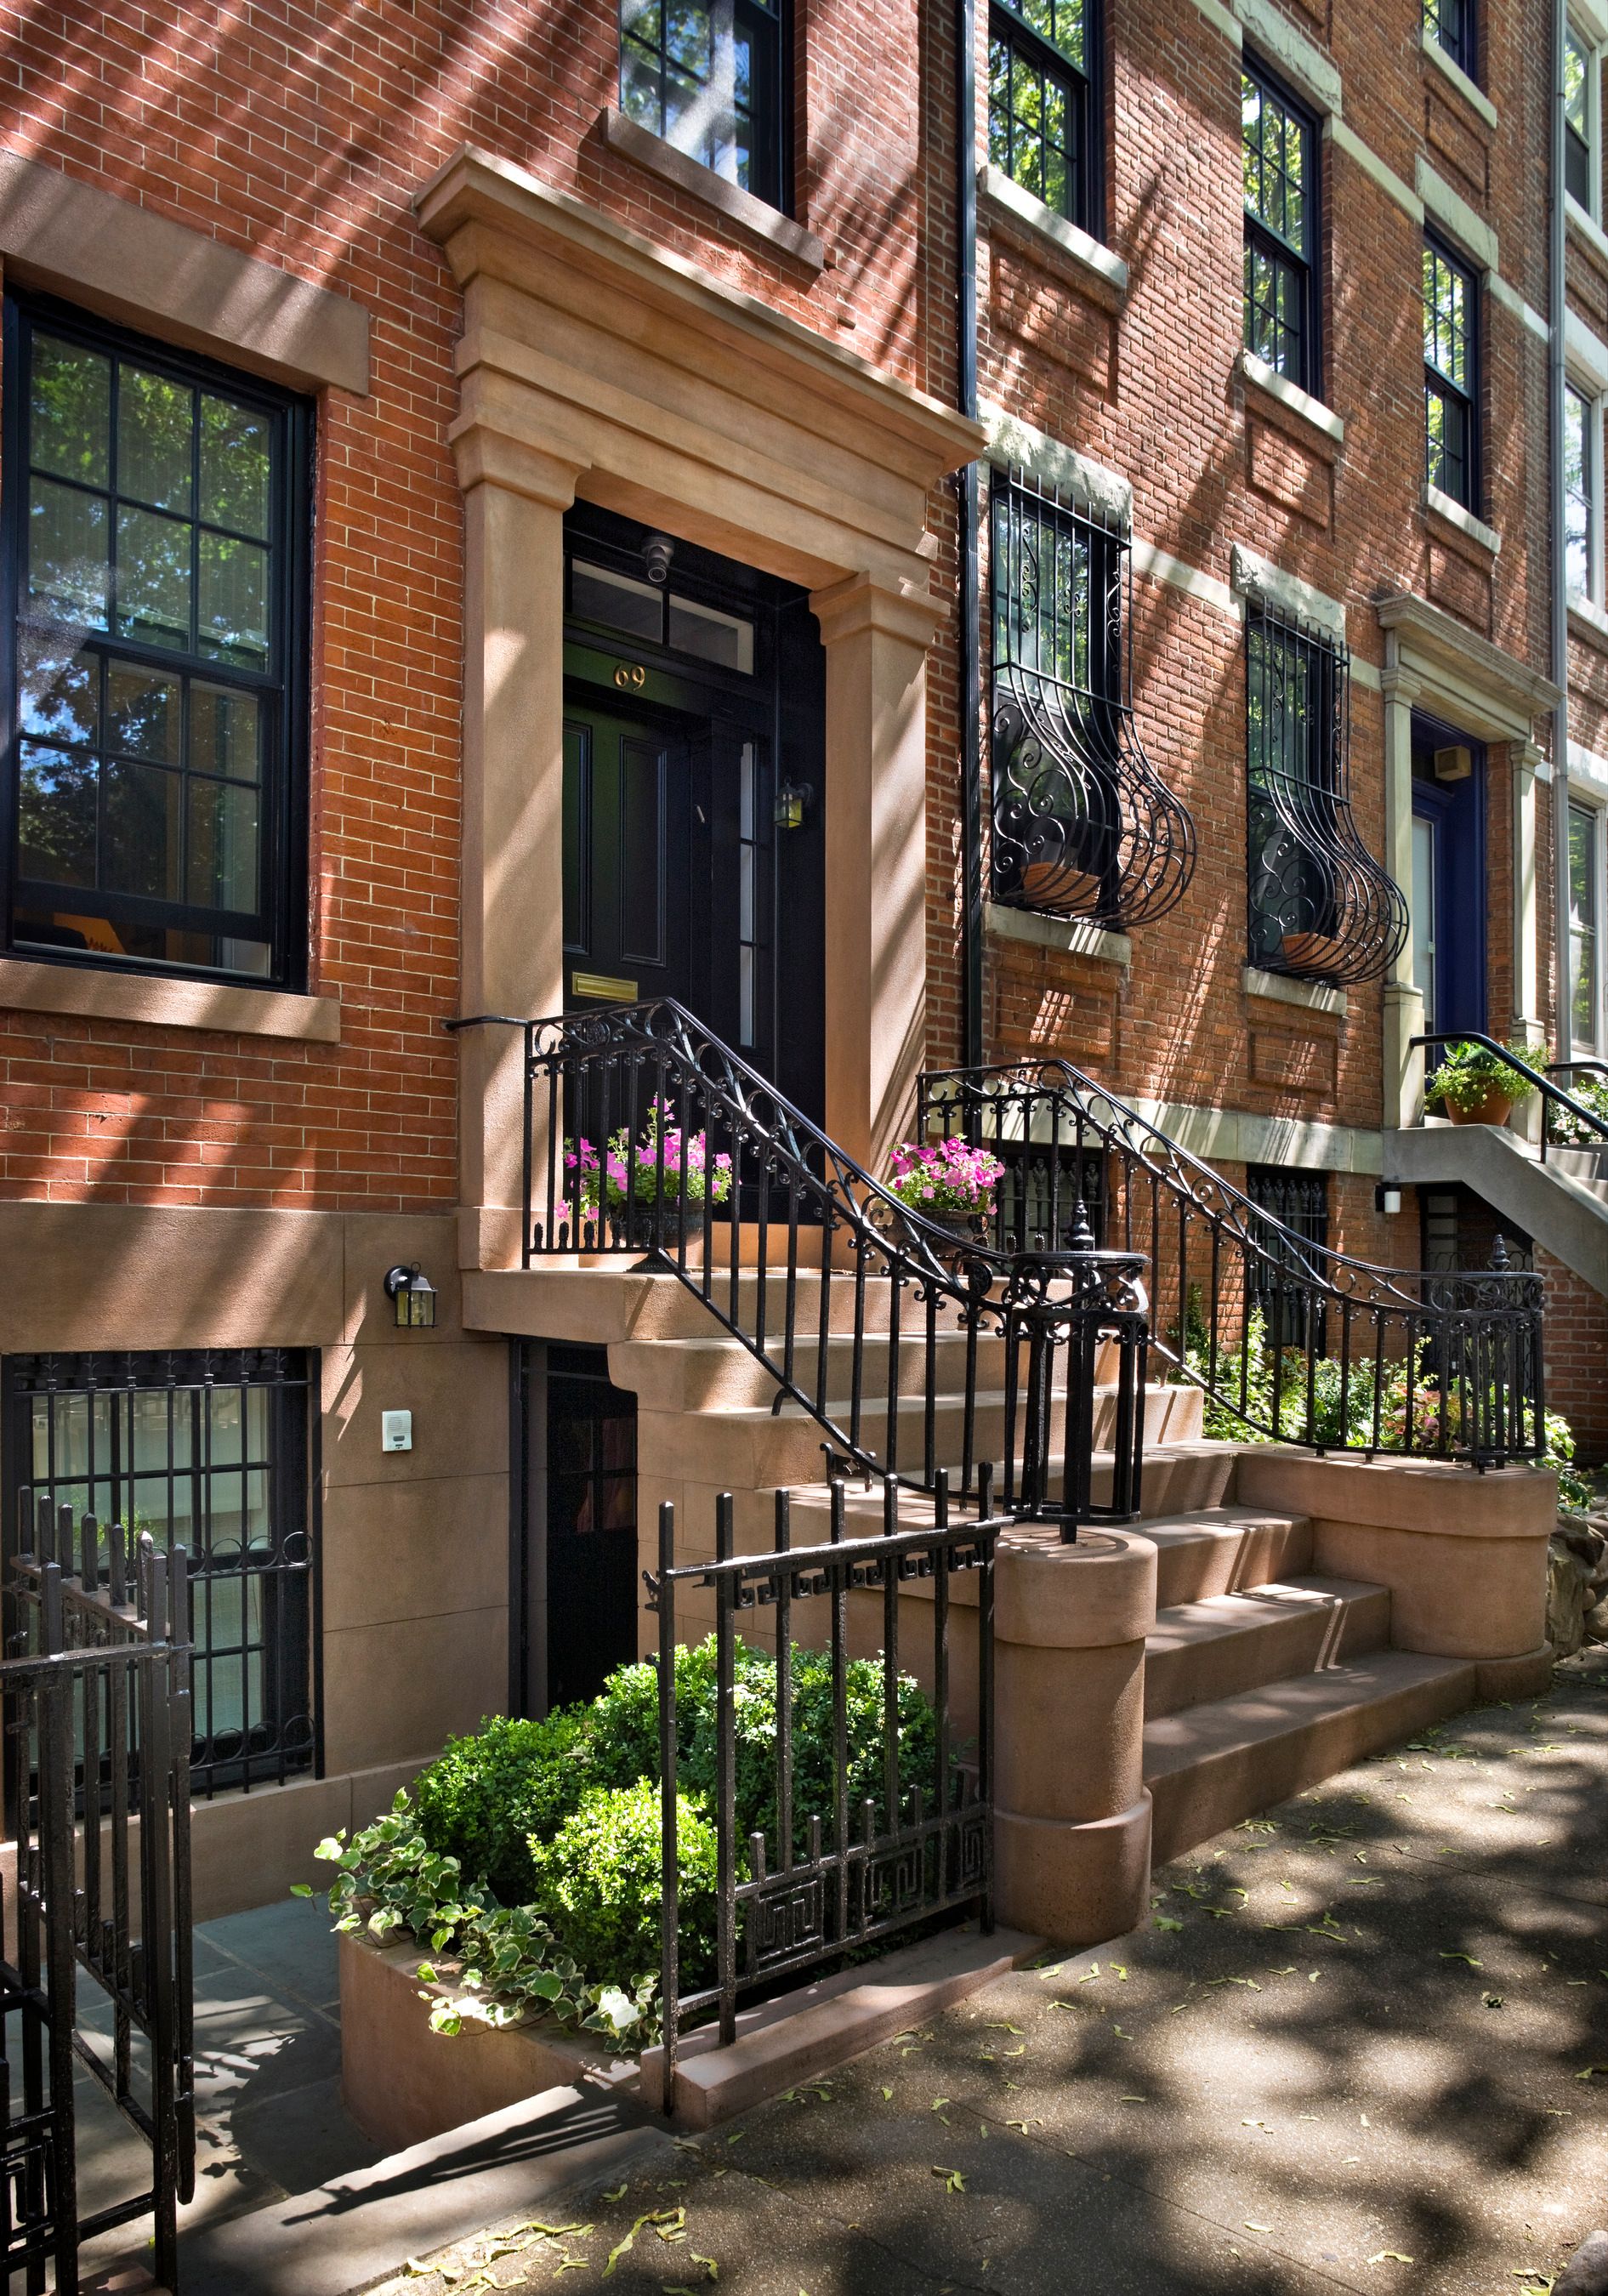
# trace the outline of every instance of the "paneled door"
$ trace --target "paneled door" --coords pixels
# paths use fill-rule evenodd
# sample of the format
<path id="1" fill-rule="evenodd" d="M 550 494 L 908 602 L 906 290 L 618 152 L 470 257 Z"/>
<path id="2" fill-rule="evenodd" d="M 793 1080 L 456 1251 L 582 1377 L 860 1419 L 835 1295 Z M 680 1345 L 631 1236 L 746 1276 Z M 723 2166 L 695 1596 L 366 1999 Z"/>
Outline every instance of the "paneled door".
<path id="1" fill-rule="evenodd" d="M 669 996 L 689 1003 L 694 991 L 690 947 L 693 803 L 689 742 L 646 719 L 589 708 L 570 708 L 564 725 L 563 880 L 566 1009 L 584 1009 L 590 1003 L 632 1003 Z"/>

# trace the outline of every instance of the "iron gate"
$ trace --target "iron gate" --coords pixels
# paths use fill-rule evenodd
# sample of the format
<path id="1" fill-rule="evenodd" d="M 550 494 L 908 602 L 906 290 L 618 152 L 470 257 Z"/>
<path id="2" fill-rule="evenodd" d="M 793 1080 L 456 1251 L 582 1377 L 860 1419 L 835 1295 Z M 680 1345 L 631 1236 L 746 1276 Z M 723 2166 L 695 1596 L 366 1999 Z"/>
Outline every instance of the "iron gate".
<path id="1" fill-rule="evenodd" d="M 679 2036 L 687 2024 L 717 2012 L 722 2045 L 734 2039 L 738 2000 L 871 1945 L 890 1943 L 939 1918 L 972 1915 L 991 1930 L 994 1554 L 1004 1521 L 990 1514 L 991 1468 L 980 1470 L 980 1514 L 950 1521 L 946 1473 L 922 1522 L 901 1524 L 899 1485 L 886 1478 L 881 1534 L 845 1538 L 845 1484 L 833 1480 L 827 1544 L 794 1547 L 790 1492 L 776 1493 L 774 1552 L 736 1554 L 732 1494 L 717 1498 L 715 1558 L 676 1565 L 674 1506 L 660 1508 L 660 1572 L 649 1578 L 649 1608 L 658 1612 L 662 1848 L 661 1915 L 665 2110 L 673 2106 Z M 712 1969 L 685 1966 L 699 1914 L 683 1894 L 678 1837 L 684 1767 L 697 1749 L 682 1744 L 677 1709 L 677 1594 L 710 1592 L 715 1616 L 714 1819 L 717 1847 Z M 930 1634 L 919 1636 L 928 1710 L 913 1733 L 900 1649 L 911 1645 L 900 1599 L 906 1587 L 931 1605 Z M 975 1587 L 975 1644 L 965 1651 L 961 1698 L 951 1643 L 953 1578 Z M 737 1678 L 757 1660 L 772 1669 L 775 1726 L 739 1732 L 738 1705 L 753 1700 L 755 1684 Z M 806 1764 L 800 1677 L 813 1665 L 818 1742 Z M 774 1653 L 739 1647 L 738 1620 L 774 1621 Z M 872 1738 L 854 1743 L 850 1703 L 876 1710 Z M 876 1677 L 850 1684 L 855 1664 Z M 855 1600 L 869 1606 L 857 1622 L 850 1619 Z"/>
<path id="2" fill-rule="evenodd" d="M 0 2182 L 0 2254 L 29 2295 L 77 2296 L 80 2244 L 120 2225 L 153 2214 L 156 2280 L 171 2291 L 176 2284 L 176 2205 L 193 2195 L 194 2155 L 189 1839 L 191 1715 L 186 1556 L 85 1514 L 23 1489 L 4 1578 L 6 1655 L 0 1661 L 0 1720 L 7 1821 L 16 1844 L 15 1886 L 0 1913 L 0 2082 L 5 2159 Z M 86 2067 L 150 2145 L 151 2181 L 146 2189 L 91 2211 L 79 2211 L 74 2095 L 76 2067 Z M 106 2030 L 95 2031 L 82 2011 L 99 2012 Z"/>

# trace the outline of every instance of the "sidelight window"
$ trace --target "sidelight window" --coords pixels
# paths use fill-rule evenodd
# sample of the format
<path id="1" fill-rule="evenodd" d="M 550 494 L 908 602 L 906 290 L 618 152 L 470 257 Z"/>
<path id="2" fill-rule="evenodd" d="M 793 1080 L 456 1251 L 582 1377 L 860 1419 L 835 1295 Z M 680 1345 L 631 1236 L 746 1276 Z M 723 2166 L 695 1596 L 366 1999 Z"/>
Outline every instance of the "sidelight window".
<path id="1" fill-rule="evenodd" d="M 1423 285 L 1427 481 L 1463 506 L 1473 511 L 1478 504 L 1478 327 L 1479 284 L 1474 274 L 1436 241 L 1427 240 L 1423 251 Z"/>
<path id="2" fill-rule="evenodd" d="M 1098 140 L 1094 112 L 1095 0 L 1002 0 L 990 12 L 989 128 L 990 166 L 1079 227 L 1098 234 Z"/>
<path id="3" fill-rule="evenodd" d="M 1264 970 L 1335 983 L 1379 977 L 1405 944 L 1408 925 L 1406 902 L 1392 880 L 1365 847 L 1352 816 L 1348 787 L 1349 656 L 1339 642 L 1259 601 L 1251 606 L 1247 642 L 1248 890 L 1250 960 Z"/>
<path id="4" fill-rule="evenodd" d="M 8 946 L 33 955 L 291 982 L 304 868 L 302 771 L 309 411 L 287 395 L 62 313 L 13 302 L 7 306 L 7 546 L 15 605 L 5 807 L 10 848 Z"/>
<path id="5" fill-rule="evenodd" d="M 785 70 L 783 0 L 620 0 L 620 105 L 627 116 L 700 163 L 775 208 L 784 205 L 786 190 Z"/>
<path id="6" fill-rule="evenodd" d="M 197 1792 L 281 1781 L 313 1767 L 316 1743 L 310 1621 L 313 1553 L 308 1517 L 308 1366 L 304 1355 L 276 1349 L 15 1357 L 8 1363 L 5 1437 L 13 1487 L 27 1484 L 38 1505 L 48 1500 L 122 1527 L 131 1536 L 148 1531 L 159 1548 L 187 1550 L 194 1659 L 193 1773 Z"/>
<path id="7" fill-rule="evenodd" d="M 1313 118 L 1259 67 L 1248 62 L 1242 69 L 1242 149 L 1244 211 L 1243 297 L 1245 347 L 1288 381 L 1309 391 L 1318 390 L 1317 125 Z"/>
<path id="8" fill-rule="evenodd" d="M 1600 914 L 1603 878 L 1603 816 L 1597 809 L 1572 803 L 1569 807 L 1569 917 L 1571 1039 L 1576 1049 L 1595 1055 L 1603 1047 L 1603 988 L 1600 943 Z"/>
<path id="9" fill-rule="evenodd" d="M 1181 898 L 1195 865 L 1194 824 L 1145 756 L 1132 713 L 1129 646 L 1130 550 L 1125 532 L 1020 472 L 993 479 L 991 538 L 993 655 L 994 875 L 997 898 L 1016 906 L 1124 927 L 1158 918 Z"/>

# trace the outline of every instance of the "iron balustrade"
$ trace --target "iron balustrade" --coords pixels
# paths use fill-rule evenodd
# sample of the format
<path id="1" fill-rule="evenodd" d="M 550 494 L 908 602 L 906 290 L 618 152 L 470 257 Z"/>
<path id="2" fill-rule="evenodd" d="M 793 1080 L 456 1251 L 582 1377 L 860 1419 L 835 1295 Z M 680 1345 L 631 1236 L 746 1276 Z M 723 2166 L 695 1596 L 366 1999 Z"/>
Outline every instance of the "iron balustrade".
<path id="1" fill-rule="evenodd" d="M 649 1260 L 678 1278 L 775 1381 L 774 1411 L 792 1405 L 820 1427 L 830 1458 L 851 1471 L 934 1492 L 941 1468 L 957 1471 L 956 1498 L 971 1498 L 984 1453 L 998 1464 L 1001 1513 L 1062 1523 L 1132 1521 L 1141 1503 L 1147 1308 L 1142 1253 L 1101 1250 L 1085 1226 L 1062 1249 L 1002 1250 L 969 1229 L 961 1234 L 909 1209 L 676 1002 L 666 1000 L 525 1022 L 489 1016 L 455 1024 L 519 1026 L 525 1037 L 524 1265 L 552 1256 L 615 1254 Z M 623 1129 L 634 1140 L 652 1109 L 662 1112 L 649 1142 L 612 1160 L 620 1177 L 611 1183 L 606 1144 Z M 601 1166 L 589 1182 L 580 1162 L 583 1139 L 598 1148 Z M 1096 1413 L 1092 1372 L 1107 1366 Z"/>
<path id="2" fill-rule="evenodd" d="M 0 2254 L 30 2296 L 53 2284 L 60 2296 L 76 2296 L 81 2244 L 147 2215 L 154 2218 L 154 2269 L 161 2286 L 177 2289 L 176 2207 L 194 2195 L 194 2128 L 191 1891 L 189 1843 L 191 1700 L 186 1556 L 104 1524 L 26 1486 L 19 1495 L 15 1545 L 5 1576 L 6 1654 L 0 1665 L 6 1816 L 16 1843 L 16 1891 L 9 1939 L 0 1931 L 0 2095 L 4 2100 L 5 2163 L 0 2187 Z M 150 2185 L 88 2211 L 78 2206 L 74 2076 L 86 2067 L 150 2149 Z M 110 2012 L 110 2034 L 84 2027 L 78 1979 L 91 1981 L 91 2007 Z"/>
<path id="3" fill-rule="evenodd" d="M 735 1554 L 732 1494 L 717 1498 L 714 1559 L 676 1563 L 674 1505 L 659 1509 L 659 1572 L 646 1575 L 650 1611 L 657 1612 L 662 1840 L 661 1996 L 664 2023 L 664 2110 L 673 2110 L 680 2037 L 688 2021 L 717 2012 L 720 2044 L 734 2041 L 740 1997 L 942 1917 L 974 1914 L 991 1930 L 994 1564 L 997 1535 L 1008 1523 L 992 1513 L 990 1471 L 980 1473 L 979 1518 L 950 1521 L 947 1478 L 938 1477 L 931 1520 L 913 1528 L 901 1523 L 899 1486 L 885 1479 L 882 1532 L 846 1538 L 843 1482 L 832 1483 L 828 1543 L 793 1547 L 790 1494 L 776 1493 L 773 1551 Z M 680 1742 L 675 1684 L 678 1598 L 694 1591 L 713 1594 L 716 1652 L 715 1817 L 717 1857 L 714 1979 L 683 1990 L 679 1824 Z M 739 1837 L 737 1752 L 737 1622 L 774 1613 L 775 1721 L 767 1782 L 774 1790 L 775 1829 Z M 800 1609 L 830 1661 L 830 1808 L 809 1808 L 795 1790 L 795 1620 Z M 849 1725 L 850 1603 L 880 1596 L 878 1791 L 852 1801 Z M 931 1588 L 927 1677 L 935 1729 L 930 1761 L 914 1754 L 899 1727 L 903 1589 Z M 951 1642 L 953 1578 L 976 1588 L 976 1709 L 966 1741 L 958 1741 Z"/>
<path id="4" fill-rule="evenodd" d="M 1123 526 L 1015 469 L 992 481 L 994 875 L 997 897 L 1005 904 L 1126 929 L 1161 918 L 1181 899 L 1194 873 L 1198 847 L 1193 816 L 1156 771 L 1140 742 L 1131 700 L 1131 546 Z"/>
<path id="5" fill-rule="evenodd" d="M 1597 1138 L 1608 1144 L 1608 1119 L 1554 1082 L 1553 1076 L 1568 1070 L 1597 1070 L 1608 1077 L 1608 1065 L 1592 1060 L 1550 1064 L 1543 1072 L 1484 1032 L 1471 1029 L 1428 1032 L 1411 1037 L 1408 1049 L 1425 1049 L 1436 1046 L 1470 1044 L 1496 1057 L 1540 1095 L 1544 1104 L 1538 1160 L 1546 1162 L 1549 1144 L 1591 1144 Z M 1565 1123 L 1575 1136 L 1569 1142 L 1559 1141 L 1555 1127 Z"/>
<path id="6" fill-rule="evenodd" d="M 1499 1261 L 1488 1271 L 1397 1271 L 1344 1254 L 1289 1228 L 1088 1076 L 1061 1060 L 926 1072 L 917 1081 L 917 1128 L 923 1138 L 959 1138 L 986 1149 L 1008 1143 L 1047 1175 L 1062 1171 L 1059 1197 L 1046 1178 L 1052 1201 L 1074 1201 L 1091 1166 L 1102 1168 L 1107 1239 L 1149 1267 L 1150 1348 L 1177 1379 L 1204 1390 L 1210 1431 L 1284 1441 L 1311 1449 L 1461 1461 L 1482 1469 L 1542 1456 L 1546 1448 L 1541 1332 L 1542 1278 Z"/>

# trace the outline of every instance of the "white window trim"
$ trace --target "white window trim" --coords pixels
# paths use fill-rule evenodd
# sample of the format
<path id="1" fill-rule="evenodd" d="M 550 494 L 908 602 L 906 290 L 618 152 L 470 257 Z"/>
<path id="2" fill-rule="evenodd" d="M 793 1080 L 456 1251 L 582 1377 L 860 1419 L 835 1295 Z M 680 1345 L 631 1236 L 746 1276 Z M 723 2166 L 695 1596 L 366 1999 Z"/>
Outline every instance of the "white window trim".
<path id="1" fill-rule="evenodd" d="M 1608 1058 L 1608 952 L 1604 948 L 1604 901 L 1608 897 L 1608 808 L 1594 791 L 1589 793 L 1571 783 L 1570 806 L 1592 814 L 1596 824 L 1593 857 L 1596 947 L 1596 1030 L 1595 1042 L 1586 1049 L 1587 1057 Z M 1571 903 L 1568 976 L 1572 988 L 1574 972 L 1572 910 Z"/>
<path id="2" fill-rule="evenodd" d="M 1587 219 L 1600 226 L 1603 216 L 1602 121 L 1602 91 L 1604 41 L 1603 33 L 1581 7 L 1571 7 L 1568 19 L 1569 29 L 1585 51 L 1587 63 L 1587 138 L 1589 153 L 1589 200 Z"/>
<path id="3" fill-rule="evenodd" d="M 1585 441 L 1590 533 L 1585 603 L 1601 611 L 1608 594 L 1608 570 L 1604 563 L 1604 400 L 1601 384 L 1571 361 L 1566 374 L 1566 386 L 1585 401 L 1586 417 Z M 1577 606 L 1582 602 L 1578 594 L 1571 591 L 1569 603 Z"/>

